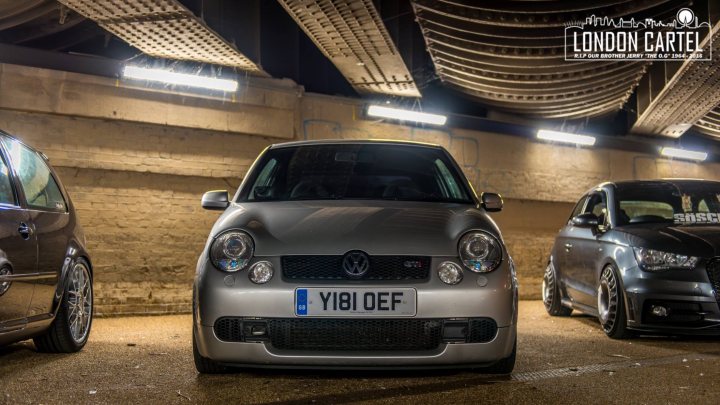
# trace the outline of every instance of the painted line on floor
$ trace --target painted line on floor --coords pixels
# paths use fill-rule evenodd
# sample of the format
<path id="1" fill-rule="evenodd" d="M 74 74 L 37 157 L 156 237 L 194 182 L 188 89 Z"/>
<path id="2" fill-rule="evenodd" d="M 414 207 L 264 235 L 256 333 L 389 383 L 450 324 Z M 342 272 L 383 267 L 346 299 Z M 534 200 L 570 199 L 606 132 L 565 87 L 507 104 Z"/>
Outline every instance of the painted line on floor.
<path id="1" fill-rule="evenodd" d="M 510 375 L 510 381 L 528 382 L 552 378 L 559 378 L 593 373 L 606 372 L 615 372 L 619 370 L 643 367 L 659 366 L 661 365 L 689 363 L 693 361 L 698 361 L 720 359 L 720 355 L 707 353 L 689 353 L 685 354 L 657 358 L 632 360 L 616 362 L 562 368 L 538 371 L 524 372 Z"/>

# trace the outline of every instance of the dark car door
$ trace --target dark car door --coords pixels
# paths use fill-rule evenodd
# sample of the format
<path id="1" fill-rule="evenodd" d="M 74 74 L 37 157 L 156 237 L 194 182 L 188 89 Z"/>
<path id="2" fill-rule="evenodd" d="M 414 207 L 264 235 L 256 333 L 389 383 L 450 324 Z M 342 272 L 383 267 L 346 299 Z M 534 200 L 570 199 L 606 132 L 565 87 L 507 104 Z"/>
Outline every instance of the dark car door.
<path id="1" fill-rule="evenodd" d="M 569 281 L 572 285 L 572 279 L 568 280 L 568 274 L 572 274 L 575 272 L 571 269 L 575 266 L 573 253 L 572 249 L 576 232 L 572 223 L 573 218 L 583 212 L 588 195 L 584 195 L 577 203 L 566 224 L 560 231 L 556 238 L 553 261 L 557 273 L 560 280 L 561 284 L 566 285 Z"/>
<path id="2" fill-rule="evenodd" d="M 579 227 L 573 226 L 568 239 L 569 253 L 569 270 L 567 274 L 568 279 L 566 283 L 568 293 L 572 300 L 580 304 L 592 307 L 596 307 L 596 297 L 597 273 L 596 264 L 600 255 L 603 244 L 600 238 L 607 225 L 607 200 L 606 193 L 600 189 L 589 194 L 583 213 L 594 213 L 598 218 L 598 228 Z"/>
<path id="3" fill-rule="evenodd" d="M 69 237 L 72 233 L 70 219 L 64 197 L 57 182 L 44 157 L 16 140 L 8 139 L 5 144 L 26 201 L 31 223 L 33 223 L 38 247 L 37 272 L 34 294 L 31 305 L 28 311 L 28 318 L 45 315 L 51 312 L 54 296 L 59 278 L 67 253 Z"/>
<path id="4" fill-rule="evenodd" d="M 37 260 L 37 245 L 29 214 L 19 206 L 18 195 L 14 186 L 12 173 L 0 147 L 0 332 L 22 327 L 25 322 L 26 316 L 33 294 Z"/>

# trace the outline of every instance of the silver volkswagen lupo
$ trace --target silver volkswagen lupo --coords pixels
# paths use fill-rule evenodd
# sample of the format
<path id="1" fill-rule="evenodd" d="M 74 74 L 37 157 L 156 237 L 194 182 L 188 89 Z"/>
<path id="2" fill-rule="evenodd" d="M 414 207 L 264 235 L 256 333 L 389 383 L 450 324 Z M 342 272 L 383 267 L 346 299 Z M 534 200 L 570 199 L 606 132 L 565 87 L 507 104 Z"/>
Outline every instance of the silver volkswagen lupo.
<path id="1" fill-rule="evenodd" d="M 489 372 L 510 373 L 514 367 L 516 352 L 517 284 L 514 267 L 497 226 L 486 213 L 502 209 L 501 196 L 484 192 L 480 200 L 450 154 L 440 146 L 396 141 L 324 141 L 287 143 L 268 147 L 256 160 L 231 202 L 226 191 L 212 191 L 203 195 L 203 208 L 225 210 L 214 226 L 197 266 L 193 302 L 194 324 L 193 343 L 195 366 L 200 373 L 222 373 L 228 366 L 311 367 L 340 368 L 487 367 Z"/>

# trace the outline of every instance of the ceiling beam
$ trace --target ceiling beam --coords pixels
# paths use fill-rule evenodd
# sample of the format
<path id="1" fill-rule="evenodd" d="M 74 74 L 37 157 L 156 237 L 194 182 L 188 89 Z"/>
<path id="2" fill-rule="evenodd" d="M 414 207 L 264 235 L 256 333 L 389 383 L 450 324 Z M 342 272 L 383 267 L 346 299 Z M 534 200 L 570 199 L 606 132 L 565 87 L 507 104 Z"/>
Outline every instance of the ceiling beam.
<path id="1" fill-rule="evenodd" d="M 344 2 L 328 0 L 278 0 L 281 4 L 321 51 L 338 69 L 360 94 L 385 94 L 394 96 L 415 97 L 421 96 L 411 75 L 371 0 L 348 1 Z"/>
<path id="2" fill-rule="evenodd" d="M 177 0 L 58 0 L 63 4 L 97 23 L 103 28 L 150 56 L 179 60 L 187 60 L 237 68 L 258 76 L 268 76 L 260 67 L 240 52 L 235 47 L 209 28 L 205 23 Z"/>
<path id="3" fill-rule="evenodd" d="M 720 55 L 720 22 L 717 22 L 700 44 L 700 48 L 707 49 L 711 46 L 712 60 L 701 61 L 689 59 L 683 62 L 672 75 L 672 69 L 678 65 L 658 64 L 649 74 L 645 84 L 639 87 L 638 98 L 638 117 L 630 132 L 652 135 L 661 135 L 673 138 L 679 138 L 698 121 L 720 104 L 720 66 L 715 55 Z"/>
<path id="4" fill-rule="evenodd" d="M 579 2 L 575 0 L 531 1 L 412 0 L 412 5 L 438 76 L 446 86 L 466 94 L 498 110 L 539 118 L 558 119 L 585 118 L 604 115 L 621 109 L 647 70 L 648 61 L 578 61 L 568 62 L 565 58 L 566 48 L 564 27 L 579 19 L 580 15 L 594 14 L 603 16 L 663 20 L 674 17 L 678 7 L 686 4 L 690 0 L 595 0 Z"/>

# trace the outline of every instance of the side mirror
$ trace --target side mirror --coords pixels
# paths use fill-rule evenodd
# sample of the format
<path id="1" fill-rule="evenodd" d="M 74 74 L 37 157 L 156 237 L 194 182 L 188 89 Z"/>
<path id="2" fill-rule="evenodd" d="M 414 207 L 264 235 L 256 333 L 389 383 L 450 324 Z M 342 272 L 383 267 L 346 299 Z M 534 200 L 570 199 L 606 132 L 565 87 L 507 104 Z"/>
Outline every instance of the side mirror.
<path id="1" fill-rule="evenodd" d="M 572 221 L 573 225 L 578 227 L 585 228 L 593 228 L 598 226 L 598 218 L 595 214 L 591 213 L 583 213 L 573 218 Z"/>
<path id="2" fill-rule="evenodd" d="M 499 194 L 493 193 L 487 193 L 485 192 L 481 194 L 481 204 L 484 209 L 489 212 L 498 212 L 502 210 L 503 206 L 503 202 L 502 198 Z"/>
<path id="3" fill-rule="evenodd" d="M 201 203 L 202 208 L 210 210 L 222 210 L 226 209 L 229 205 L 229 201 L 228 192 L 225 190 L 218 190 L 216 191 L 210 191 L 205 193 L 202 198 Z"/>

